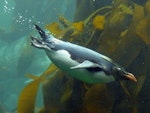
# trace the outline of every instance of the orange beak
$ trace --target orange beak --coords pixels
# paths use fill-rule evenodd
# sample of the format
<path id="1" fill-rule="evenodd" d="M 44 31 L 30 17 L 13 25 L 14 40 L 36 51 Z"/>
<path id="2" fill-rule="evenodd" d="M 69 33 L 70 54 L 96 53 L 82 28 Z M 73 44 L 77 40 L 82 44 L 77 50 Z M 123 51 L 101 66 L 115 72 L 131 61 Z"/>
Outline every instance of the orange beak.
<path id="1" fill-rule="evenodd" d="M 134 82 L 137 82 L 137 80 L 133 74 L 132 73 L 128 73 L 126 76 L 128 79 Z"/>

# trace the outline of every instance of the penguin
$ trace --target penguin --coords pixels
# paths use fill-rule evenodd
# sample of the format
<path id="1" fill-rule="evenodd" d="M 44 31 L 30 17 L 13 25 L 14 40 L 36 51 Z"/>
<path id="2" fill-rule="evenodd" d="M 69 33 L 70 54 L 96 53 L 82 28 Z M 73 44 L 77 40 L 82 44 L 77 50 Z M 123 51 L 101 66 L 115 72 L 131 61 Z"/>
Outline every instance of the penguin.
<path id="1" fill-rule="evenodd" d="M 35 25 L 35 28 L 38 32 L 40 36 L 40 38 L 35 37 L 31 36 L 31 45 L 37 48 L 45 50 L 46 53 L 50 60 L 61 70 L 72 77 L 82 81 L 83 82 L 91 84 L 104 83 L 109 83 L 114 81 L 129 80 L 135 82 L 137 82 L 137 80 L 133 74 L 129 72 L 128 72 L 122 67 L 118 64 L 108 57 L 104 55 L 85 47 L 78 45 L 65 41 L 55 38 L 52 34 L 48 34 L 37 25 Z"/>

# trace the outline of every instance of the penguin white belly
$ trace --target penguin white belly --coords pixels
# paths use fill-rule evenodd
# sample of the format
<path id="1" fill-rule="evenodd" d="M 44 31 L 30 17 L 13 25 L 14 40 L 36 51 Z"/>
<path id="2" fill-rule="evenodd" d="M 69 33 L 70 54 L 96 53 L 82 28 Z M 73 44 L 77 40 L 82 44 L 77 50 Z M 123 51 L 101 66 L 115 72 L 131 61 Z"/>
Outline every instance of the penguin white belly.
<path id="1" fill-rule="evenodd" d="M 98 83 L 107 83 L 115 80 L 113 76 L 109 75 L 110 76 L 106 75 L 105 74 L 103 71 L 95 72 L 91 72 L 85 68 L 70 69 L 72 68 L 70 67 L 74 67 L 79 65 L 81 64 L 76 61 L 72 59 L 71 60 L 71 55 L 65 50 L 59 50 L 57 51 L 52 55 L 53 54 L 48 54 L 48 55 L 54 64 L 63 71 L 67 73 L 71 76 L 87 83 L 93 84 Z"/>

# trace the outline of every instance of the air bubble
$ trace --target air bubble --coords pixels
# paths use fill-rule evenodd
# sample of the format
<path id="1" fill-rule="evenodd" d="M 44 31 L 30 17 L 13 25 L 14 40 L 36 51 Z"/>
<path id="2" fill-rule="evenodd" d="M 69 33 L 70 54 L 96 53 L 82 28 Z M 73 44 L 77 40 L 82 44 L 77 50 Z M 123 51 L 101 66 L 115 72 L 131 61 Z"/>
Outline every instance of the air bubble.
<path id="1" fill-rule="evenodd" d="M 31 22 L 31 19 L 29 19 L 29 22 Z"/>

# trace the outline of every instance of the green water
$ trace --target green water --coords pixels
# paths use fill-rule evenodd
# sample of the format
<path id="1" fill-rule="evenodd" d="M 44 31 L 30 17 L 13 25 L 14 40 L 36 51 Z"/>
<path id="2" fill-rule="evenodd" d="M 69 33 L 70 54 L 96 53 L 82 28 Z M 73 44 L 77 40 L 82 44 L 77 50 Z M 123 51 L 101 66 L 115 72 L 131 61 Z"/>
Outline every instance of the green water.
<path id="1" fill-rule="evenodd" d="M 0 0 L 0 113 L 4 109 L 8 112 L 15 113 L 17 109 L 17 104 L 20 93 L 24 87 L 31 82 L 31 79 L 27 78 L 25 74 L 30 74 L 34 75 L 39 76 L 47 69 L 51 62 L 46 55 L 44 51 L 34 48 L 30 46 L 30 35 L 37 36 L 38 35 L 34 28 L 34 23 L 38 24 L 43 28 L 48 24 L 55 22 L 59 22 L 58 18 L 61 14 L 71 22 L 76 21 L 80 21 L 85 19 L 97 9 L 106 6 L 111 6 L 115 7 L 115 4 L 120 4 L 128 1 L 126 5 L 129 8 L 133 11 L 135 8 L 134 4 L 141 7 L 140 8 L 143 12 L 143 17 L 136 21 L 142 20 L 145 17 L 149 19 L 150 12 L 146 7 L 146 2 L 150 8 L 149 0 L 42 0 Z M 142 28 L 145 32 L 143 34 L 148 34 L 148 38 L 141 38 L 138 34 L 134 35 L 135 24 L 133 20 L 133 16 L 129 15 L 124 18 L 128 20 L 113 28 L 114 23 L 107 24 L 104 29 L 97 33 L 97 30 L 94 29 L 93 34 L 95 33 L 95 35 L 91 35 L 83 39 L 82 45 L 86 46 L 84 42 L 86 42 L 89 37 L 96 36 L 98 35 L 98 38 L 93 39 L 89 40 L 96 43 L 89 44 L 91 49 L 98 50 L 99 45 L 97 44 L 99 36 L 100 37 L 106 36 L 106 39 L 110 37 L 109 32 L 111 35 L 118 36 L 114 34 L 118 34 L 124 36 L 125 32 L 130 34 L 126 36 L 133 36 L 123 42 L 130 42 L 126 45 L 118 46 L 118 50 L 117 54 L 110 54 L 109 58 L 112 57 L 122 65 L 128 70 L 133 72 L 138 79 L 138 83 L 136 84 L 128 83 L 127 81 L 126 86 L 129 92 L 128 92 L 121 86 L 119 82 L 114 83 L 106 85 L 108 90 L 109 90 L 106 95 L 102 95 L 101 99 L 92 97 L 91 101 L 89 103 L 95 102 L 108 113 L 150 113 L 150 83 L 150 73 L 149 69 L 150 61 L 150 48 L 149 41 L 150 39 L 148 31 L 150 29 L 150 25 L 147 21 L 146 25 L 148 26 Z M 85 96 L 84 94 L 90 86 L 83 85 L 80 81 L 71 82 L 73 85 L 71 98 L 68 105 L 67 101 L 64 105 L 59 106 L 59 113 L 78 113 L 82 108 L 84 103 L 82 101 Z M 63 85 L 68 88 L 66 84 L 67 84 L 68 79 L 64 78 L 62 82 L 56 82 L 51 86 L 53 87 L 52 96 L 54 93 L 54 97 L 62 97 L 63 93 L 68 91 L 63 86 Z M 39 108 L 43 106 L 44 100 L 42 90 L 43 85 L 41 85 L 37 94 L 36 107 Z M 110 18 L 108 17 L 116 11 L 111 10 L 105 13 L 106 19 L 105 21 L 113 20 L 116 17 Z M 89 28 L 82 37 L 87 36 L 92 28 L 93 31 L 93 27 Z M 113 104 L 107 103 L 101 100 L 105 99 L 110 103 L 109 99 L 113 99 Z M 122 39 L 124 39 L 127 37 L 124 37 L 119 40 L 117 44 L 122 43 Z M 106 54 L 110 52 L 113 47 L 107 50 Z M 108 45 L 115 42 L 112 39 Z M 107 48 L 103 42 L 102 47 Z M 108 99 L 103 97 L 111 95 Z M 127 50 L 120 50 L 119 48 L 124 48 Z M 134 29 L 127 29 L 133 26 Z M 120 13 L 122 10 L 118 5 L 118 9 L 120 8 Z M 95 96 L 95 92 L 90 94 Z M 111 33 L 114 29 L 115 33 Z M 131 39 L 135 38 L 135 42 Z M 111 106 L 111 110 L 107 109 Z M 78 43 L 79 40 L 73 43 Z M 82 90 L 83 86 L 86 89 Z M 95 112 L 98 113 L 105 113 L 103 112 Z M 100 13 L 101 16 L 104 13 Z M 92 22 L 88 24 L 90 26 Z M 57 103 L 57 99 L 54 103 Z M 100 92 L 99 96 L 100 94 L 104 92 Z M 121 26 L 120 28 L 117 26 Z M 123 30 L 123 32 L 119 31 Z M 135 92 L 139 92 L 136 94 Z M 105 108 L 103 108 L 104 104 Z"/>

